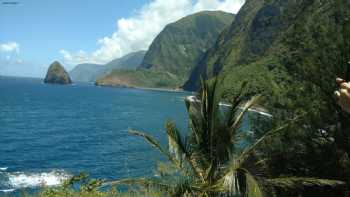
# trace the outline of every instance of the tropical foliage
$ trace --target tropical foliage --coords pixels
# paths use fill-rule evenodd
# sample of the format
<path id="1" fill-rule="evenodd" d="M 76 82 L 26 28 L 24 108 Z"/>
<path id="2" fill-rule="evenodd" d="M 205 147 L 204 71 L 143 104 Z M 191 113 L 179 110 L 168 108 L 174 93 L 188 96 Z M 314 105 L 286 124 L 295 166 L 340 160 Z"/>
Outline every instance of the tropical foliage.
<path id="1" fill-rule="evenodd" d="M 267 193 L 273 193 L 275 188 L 282 188 L 286 190 L 311 186 L 320 187 L 334 187 L 344 185 L 342 181 L 328 180 L 324 180 L 315 178 L 293 177 L 273 178 L 267 174 L 265 162 L 262 157 L 263 153 L 258 148 L 268 140 L 272 140 L 275 135 L 283 131 L 298 120 L 298 118 L 288 121 L 288 123 L 266 132 L 251 144 L 242 150 L 238 146 L 244 132 L 240 131 L 240 125 L 244 116 L 249 108 L 255 105 L 259 101 L 260 97 L 256 96 L 245 102 L 243 94 L 244 86 L 237 96 L 230 100 L 230 109 L 226 112 L 220 109 L 220 102 L 221 98 L 216 89 L 218 81 L 217 79 L 211 82 L 203 82 L 201 90 L 198 96 L 186 100 L 186 106 L 189 114 L 190 130 L 188 136 L 183 137 L 180 132 L 172 122 L 166 122 L 166 131 L 168 138 L 168 148 L 164 148 L 151 136 L 143 132 L 130 130 L 131 134 L 142 137 L 155 148 L 159 150 L 168 160 L 169 164 L 158 168 L 159 176 L 154 178 L 127 179 L 114 181 L 106 183 L 108 185 L 140 185 L 168 193 L 171 196 L 247 196 L 256 197 L 263 196 Z"/>

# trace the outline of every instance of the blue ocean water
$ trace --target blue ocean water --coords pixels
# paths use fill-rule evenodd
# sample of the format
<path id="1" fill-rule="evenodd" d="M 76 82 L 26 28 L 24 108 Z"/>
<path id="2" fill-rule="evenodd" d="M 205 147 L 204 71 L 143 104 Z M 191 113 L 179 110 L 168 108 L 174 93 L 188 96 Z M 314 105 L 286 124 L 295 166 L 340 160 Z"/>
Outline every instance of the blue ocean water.
<path id="1" fill-rule="evenodd" d="M 56 185 L 69 176 L 83 171 L 89 173 L 93 178 L 114 179 L 132 176 L 153 176 L 153 168 L 157 160 L 161 158 L 160 154 L 154 150 L 142 139 L 128 134 L 128 128 L 145 131 L 159 139 L 162 143 L 166 145 L 166 136 L 163 128 L 166 120 L 172 120 L 183 130 L 187 129 L 187 118 L 184 99 L 190 93 L 180 92 L 168 92 L 120 88 L 98 87 L 90 84 L 58 85 L 43 84 L 41 79 L 0 77 L 0 191 L 7 192 L 24 188 L 33 188 L 43 185 Z"/>

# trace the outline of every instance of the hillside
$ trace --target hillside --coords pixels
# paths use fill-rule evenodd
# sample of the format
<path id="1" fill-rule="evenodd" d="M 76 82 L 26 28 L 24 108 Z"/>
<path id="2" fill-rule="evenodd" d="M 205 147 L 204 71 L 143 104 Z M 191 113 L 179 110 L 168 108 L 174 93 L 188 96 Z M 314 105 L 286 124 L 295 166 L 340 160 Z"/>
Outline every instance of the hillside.
<path id="1" fill-rule="evenodd" d="M 145 54 L 145 51 L 136 51 L 138 52 L 133 52 L 126 55 L 120 58 L 115 59 L 104 65 L 92 64 L 80 64 L 70 71 L 71 76 L 74 81 L 87 82 L 95 82 L 97 78 L 101 77 L 110 73 L 112 70 L 117 69 L 128 69 L 135 70 L 141 63 Z"/>
<path id="2" fill-rule="evenodd" d="M 166 88 L 171 89 L 175 87 L 171 86 L 176 82 L 177 78 L 172 74 L 155 70 L 150 70 L 146 69 L 140 70 L 131 70 L 115 69 L 109 74 L 101 78 L 97 79 L 95 84 L 101 86 L 108 86 L 131 87 L 141 87 L 145 88 L 149 87 Z"/>
<path id="3" fill-rule="evenodd" d="M 218 36 L 226 26 L 230 24 L 234 18 L 234 15 L 227 13 L 218 11 L 212 12 L 207 11 L 201 12 L 186 17 L 174 23 L 167 25 L 164 29 L 155 39 L 149 48 L 142 63 L 141 67 L 170 72 L 177 75 L 181 79 L 186 78 L 188 74 L 197 62 L 199 58 L 203 55 L 205 51 L 213 45 Z"/>
<path id="4" fill-rule="evenodd" d="M 268 108 L 273 115 L 276 122 L 280 119 L 284 122 L 297 114 L 305 114 L 300 118 L 299 125 L 293 125 L 288 133 L 284 134 L 273 142 L 269 142 L 266 148 L 274 154 L 268 156 L 269 172 L 275 175 L 293 176 L 297 175 L 327 178 L 343 180 L 350 185 L 349 157 L 350 153 L 350 129 L 349 125 L 350 117 L 339 109 L 337 102 L 333 95 L 338 88 L 335 82 L 337 76 L 350 80 L 350 66 L 346 65 L 350 58 L 350 0 L 302 0 L 298 1 L 290 0 L 248 0 L 239 12 L 229 29 L 222 34 L 213 46 L 200 61 L 183 87 L 187 90 L 198 90 L 200 76 L 209 80 L 218 75 L 219 85 L 219 90 L 228 98 L 239 91 L 243 82 L 249 82 L 246 91 L 247 96 L 262 94 L 265 99 L 261 104 Z M 325 136 L 319 132 L 324 130 Z"/>
<path id="5" fill-rule="evenodd" d="M 313 118 L 323 123 L 322 127 L 328 127 L 327 125 L 336 124 L 335 119 L 329 117 L 336 117 L 335 101 L 332 96 L 337 87 L 334 81 L 337 76 L 350 79 L 347 63 L 350 59 L 350 0 L 303 0 L 299 1 L 285 0 L 271 0 L 267 1 L 249 0 L 241 9 L 229 29 L 222 34 L 213 46 L 200 61 L 183 87 L 186 90 L 198 90 L 200 76 L 210 80 L 213 76 L 218 75 L 221 82 L 220 90 L 227 95 L 237 93 L 244 81 L 249 82 L 248 95 L 263 94 L 268 98 L 266 105 L 276 112 L 280 110 L 290 112 L 301 111 L 314 112 Z"/>
<path id="6" fill-rule="evenodd" d="M 201 74 L 206 79 L 218 74 L 224 79 L 223 89 L 237 88 L 243 80 L 249 80 L 256 91 L 272 88 L 265 88 L 274 86 L 276 91 L 280 88 L 285 89 L 282 84 L 289 85 L 285 80 L 293 80 L 294 76 L 299 80 L 315 82 L 320 87 L 330 90 L 336 86 L 332 83 L 336 75 L 344 77 L 346 62 L 350 60 L 349 29 L 350 21 L 349 9 L 350 2 L 346 0 L 322 0 L 318 1 L 312 0 L 293 1 L 287 0 L 271 0 L 267 1 L 251 0 L 245 4 L 237 15 L 235 20 L 227 31 L 222 34 L 211 49 L 207 52 L 194 69 L 189 79 L 183 87 L 187 90 L 197 90 Z"/>
<path id="7" fill-rule="evenodd" d="M 69 71 L 70 75 L 74 81 L 87 82 L 91 82 L 95 81 L 96 77 L 102 73 L 103 73 L 103 65 L 95 64 L 78 64 L 80 65 L 76 65 L 70 72 Z"/>
<path id="8" fill-rule="evenodd" d="M 152 75 L 154 77 L 147 82 L 148 79 L 142 83 L 132 85 L 141 86 L 160 87 L 160 85 L 168 87 L 178 87 L 182 85 L 187 78 L 190 72 L 208 48 L 209 48 L 213 45 L 221 32 L 232 23 L 235 15 L 219 11 L 205 11 L 190 15 L 185 17 L 177 21 L 166 26 L 154 40 L 150 46 L 137 72 L 132 74 L 128 72 L 128 77 L 142 78 L 146 75 Z M 122 78 L 124 77 L 119 75 L 125 72 L 114 72 L 114 76 L 110 75 L 109 78 L 115 77 L 118 82 L 118 78 Z M 162 78 L 165 76 L 170 76 L 172 77 L 165 82 Z M 107 83 L 102 83 L 103 79 L 99 79 L 100 84 L 106 84 Z M 140 80 L 136 79 L 129 79 L 135 82 Z M 141 73 L 145 71 L 147 73 Z"/>
<path id="9" fill-rule="evenodd" d="M 112 71 L 114 69 L 123 69 L 134 70 L 138 67 L 139 67 L 145 55 L 146 51 L 136 51 L 138 52 L 133 52 L 126 55 L 120 58 L 113 60 L 105 65 L 105 71 L 108 73 Z"/>

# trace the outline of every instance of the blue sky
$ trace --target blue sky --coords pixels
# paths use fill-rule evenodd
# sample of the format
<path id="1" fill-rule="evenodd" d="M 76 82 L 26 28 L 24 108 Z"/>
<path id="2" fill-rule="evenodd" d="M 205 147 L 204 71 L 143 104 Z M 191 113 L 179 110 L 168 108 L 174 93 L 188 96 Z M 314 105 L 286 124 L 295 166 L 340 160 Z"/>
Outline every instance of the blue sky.
<path id="1" fill-rule="evenodd" d="M 222 10 L 235 13 L 243 3 L 243 0 L 73 0 L 0 0 L 0 75 L 43 77 L 47 68 L 52 61 L 57 60 L 61 61 L 69 71 L 77 64 L 89 62 L 102 64 L 134 51 L 147 49 L 152 40 L 168 23 L 173 22 L 189 14 L 203 10 Z"/>

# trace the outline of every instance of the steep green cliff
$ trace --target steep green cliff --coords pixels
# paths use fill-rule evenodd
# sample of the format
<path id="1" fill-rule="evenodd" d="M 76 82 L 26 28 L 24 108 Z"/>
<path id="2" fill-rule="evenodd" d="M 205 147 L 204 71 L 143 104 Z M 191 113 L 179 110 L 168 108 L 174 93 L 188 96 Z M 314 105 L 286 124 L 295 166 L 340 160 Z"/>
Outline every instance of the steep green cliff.
<path id="1" fill-rule="evenodd" d="M 247 0 L 228 30 L 223 32 L 215 44 L 200 61 L 183 87 L 188 90 L 197 90 L 200 76 L 209 80 L 217 75 L 220 82 L 220 91 L 227 96 L 237 93 L 244 81 L 248 82 L 247 95 L 263 94 L 265 99 L 262 104 L 270 110 L 277 123 L 279 119 L 283 122 L 302 113 L 298 124 L 290 126 L 285 133 L 279 135 L 264 145 L 267 157 L 266 163 L 269 168 L 268 172 L 275 176 L 307 176 L 341 180 L 350 185 L 350 158 L 350 117 L 339 109 L 337 102 L 333 95 L 338 88 L 335 82 L 337 76 L 350 80 L 350 66 L 346 65 L 350 58 L 350 0 Z M 294 195 L 277 195 L 279 196 L 298 196 Z M 323 195 L 304 195 L 308 196 L 321 196 Z M 328 197 L 333 195 L 323 194 Z"/>
<path id="2" fill-rule="evenodd" d="M 230 24 L 234 18 L 234 15 L 228 13 L 217 11 L 204 11 L 185 17 L 174 23 L 167 25 L 164 29 L 155 39 L 149 48 L 142 63 L 141 68 L 146 68 L 168 72 L 177 75 L 180 81 L 182 81 L 187 78 L 189 73 L 202 55 L 213 45 L 218 36 L 223 30 L 226 27 Z"/>
<path id="3" fill-rule="evenodd" d="M 177 21 L 166 26 L 154 40 L 146 53 L 141 65 L 136 72 L 119 72 L 117 71 L 108 76 L 108 80 L 103 82 L 104 78 L 99 79 L 97 84 L 107 84 L 112 81 L 116 82 L 126 78 L 120 75 L 127 73 L 128 81 L 132 81 L 136 83 L 128 84 L 132 86 L 151 87 L 178 87 L 182 85 L 188 77 L 189 74 L 200 58 L 204 55 L 205 51 L 212 46 L 220 33 L 231 24 L 235 15 L 219 11 L 205 11 L 190 15 L 185 17 Z M 119 85 L 117 84 L 109 84 L 110 85 Z M 114 76 L 115 80 L 111 80 Z M 145 77 L 145 76 L 152 77 L 150 78 Z"/>
<path id="4" fill-rule="evenodd" d="M 200 76 L 208 78 L 218 74 L 224 79 L 223 89 L 237 88 L 243 79 L 251 81 L 252 87 L 260 89 L 272 89 L 267 87 L 277 87 L 273 90 L 283 90 L 295 80 L 311 82 L 320 87 L 329 91 L 336 86 L 333 83 L 335 76 L 344 76 L 346 62 L 350 60 L 349 39 L 349 8 L 350 2 L 346 0 L 248 0 L 237 15 L 235 20 L 227 31 L 223 32 L 212 48 L 208 50 L 191 74 L 189 79 L 183 87 L 188 90 L 197 90 Z"/>

